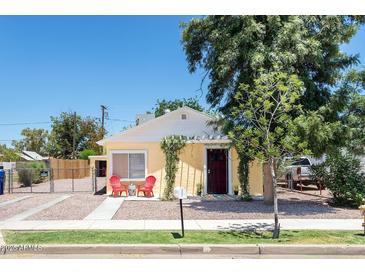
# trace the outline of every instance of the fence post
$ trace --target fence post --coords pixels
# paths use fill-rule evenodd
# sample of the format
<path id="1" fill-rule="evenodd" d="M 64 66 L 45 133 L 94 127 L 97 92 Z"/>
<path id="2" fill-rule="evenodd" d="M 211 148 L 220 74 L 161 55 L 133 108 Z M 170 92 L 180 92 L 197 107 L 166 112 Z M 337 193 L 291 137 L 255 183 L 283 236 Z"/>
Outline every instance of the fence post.
<path id="1" fill-rule="evenodd" d="M 92 168 L 92 181 L 94 195 L 97 191 L 97 178 L 96 174 L 97 170 L 94 168 Z"/>
<path id="2" fill-rule="evenodd" d="M 12 193 L 11 192 L 11 169 L 9 169 L 8 172 L 8 194 Z"/>
<path id="3" fill-rule="evenodd" d="M 33 175 L 34 171 L 30 169 L 26 169 L 31 171 L 31 193 L 33 193 L 32 184 L 33 186 Z"/>
<path id="4" fill-rule="evenodd" d="M 72 192 L 74 192 L 74 168 L 72 168 Z"/>
<path id="5" fill-rule="evenodd" d="M 49 169 L 49 173 L 50 189 L 50 193 L 53 193 L 54 192 L 54 188 L 53 175 L 53 168 L 51 168 Z"/>

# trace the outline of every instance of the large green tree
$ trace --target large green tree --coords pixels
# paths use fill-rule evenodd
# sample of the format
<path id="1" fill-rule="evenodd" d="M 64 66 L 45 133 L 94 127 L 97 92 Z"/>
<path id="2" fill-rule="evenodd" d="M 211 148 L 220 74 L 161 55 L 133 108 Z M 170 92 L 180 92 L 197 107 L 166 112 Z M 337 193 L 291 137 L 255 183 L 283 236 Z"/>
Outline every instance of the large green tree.
<path id="1" fill-rule="evenodd" d="M 12 162 L 20 160 L 20 157 L 14 149 L 10 148 L 9 148 L 5 145 L 4 144 L 0 144 L 0 162 Z"/>
<path id="2" fill-rule="evenodd" d="M 361 24 L 365 22 L 365 16 L 208 16 L 200 19 L 195 19 L 183 25 L 183 35 L 182 40 L 188 63 L 190 72 L 194 72 L 200 68 L 206 71 L 209 80 L 207 100 L 214 107 L 218 107 L 226 115 L 230 115 L 230 107 L 233 103 L 232 99 L 234 94 L 242 83 L 252 85 L 262 69 L 269 71 L 275 70 L 298 75 L 305 87 L 305 92 L 300 100 L 305 109 L 316 110 L 327 103 L 331 96 L 331 88 L 336 86 L 343 70 L 359 63 L 358 55 L 350 55 L 340 51 L 340 45 L 349 42 L 356 32 Z"/>
<path id="3" fill-rule="evenodd" d="M 253 88 L 257 79 L 262 72 L 281 71 L 289 75 L 296 74 L 304 86 L 304 92 L 298 100 L 311 119 L 296 117 L 297 113 L 291 112 L 291 118 L 297 118 L 296 123 L 302 122 L 301 136 L 308 139 L 308 145 L 315 154 L 320 155 L 344 140 L 341 136 L 341 127 L 344 126 L 342 112 L 346 110 L 351 93 L 348 88 L 353 79 L 346 79 L 345 73 L 350 67 L 359 64 L 358 55 L 346 54 L 339 49 L 341 45 L 350 41 L 365 20 L 365 16 L 207 16 L 182 24 L 183 28 L 182 42 L 186 55 L 190 73 L 202 70 L 206 72 L 205 78 L 209 80 L 207 96 L 207 102 L 224 114 L 224 130 L 235 134 L 235 140 L 241 138 L 242 132 L 246 125 L 245 121 L 237 120 L 231 110 L 237 103 L 235 96 L 242 84 Z M 248 160 L 246 148 L 235 142 L 241 160 L 246 162 L 239 167 L 244 170 Z M 323 130 L 321 135 L 312 136 L 311 132 L 315 128 Z M 247 172 L 239 170 L 245 176 L 247 181 Z M 248 99 L 248 94 L 242 94 L 244 99 Z"/>
<path id="4" fill-rule="evenodd" d="M 97 119 L 89 117 L 83 118 L 79 115 L 74 116 L 73 113 L 62 112 L 59 117 L 51 117 L 52 123 L 52 129 L 50 135 L 48 148 L 50 156 L 67 159 L 77 158 L 80 152 L 86 149 L 91 149 L 98 152 L 100 149 L 96 143 L 98 140 L 102 139 L 102 133 L 100 121 Z M 75 137 L 75 155 L 73 155 L 73 145 L 74 135 Z"/>
<path id="5" fill-rule="evenodd" d="M 279 237 L 278 204 L 276 188 L 277 184 L 278 172 L 285 157 L 299 155 L 302 153 L 308 153 L 306 141 L 300 138 L 291 113 L 296 112 L 300 118 L 302 111 L 299 99 L 303 92 L 303 84 L 296 75 L 290 75 L 280 72 L 271 72 L 269 73 L 262 73 L 255 81 L 253 86 L 241 84 L 233 99 L 235 103 L 232 109 L 232 116 L 237 121 L 242 121 L 236 126 L 241 128 L 241 134 L 238 136 L 230 131 L 230 136 L 238 146 L 243 146 L 247 155 L 252 158 L 256 157 L 268 163 L 273 181 L 274 215 L 275 225 L 274 234 L 274 238 Z M 241 126 L 243 121 L 245 126 Z"/>
<path id="6" fill-rule="evenodd" d="M 21 151 L 25 150 L 34 151 L 40 154 L 41 155 L 47 155 L 48 153 L 47 149 L 48 135 L 49 135 L 47 130 L 34 128 L 33 129 L 29 128 L 26 128 L 21 131 L 21 135 L 24 137 L 21 140 L 13 141 L 12 144 L 17 151 Z"/>
<path id="7" fill-rule="evenodd" d="M 270 165 L 275 190 L 278 165 L 285 154 L 293 155 L 305 152 L 305 148 L 309 148 L 312 154 L 319 155 L 343 148 L 360 153 L 365 146 L 364 129 L 365 125 L 364 72 L 349 70 L 359 64 L 359 56 L 347 54 L 340 50 L 341 45 L 350 41 L 365 20 L 365 16 L 207 16 L 184 23 L 182 41 L 191 74 L 201 69 L 206 73 L 203 79 L 209 79 L 207 101 L 224 115 L 223 128 L 229 135 L 237 149 L 241 161 L 239 168 L 241 184 L 247 188 L 248 177 L 247 166 L 250 159 L 259 156 Z M 264 98 L 262 91 L 268 92 L 281 89 L 288 85 L 287 81 L 279 88 L 275 83 L 262 85 L 263 75 L 272 75 L 267 79 L 274 79 L 272 73 L 282 73 L 296 77 L 303 85 L 303 90 L 293 103 L 300 106 L 302 113 L 286 104 L 282 118 L 267 119 L 273 112 L 271 107 L 281 101 L 276 98 Z M 277 218 L 278 208 L 276 197 L 274 201 L 275 223 L 277 229 Z M 256 112 L 258 119 L 249 115 Z M 268 113 L 264 113 L 265 107 L 269 109 Z M 258 108 L 261 103 L 263 110 Z M 257 106 L 250 104 L 254 101 Z"/>

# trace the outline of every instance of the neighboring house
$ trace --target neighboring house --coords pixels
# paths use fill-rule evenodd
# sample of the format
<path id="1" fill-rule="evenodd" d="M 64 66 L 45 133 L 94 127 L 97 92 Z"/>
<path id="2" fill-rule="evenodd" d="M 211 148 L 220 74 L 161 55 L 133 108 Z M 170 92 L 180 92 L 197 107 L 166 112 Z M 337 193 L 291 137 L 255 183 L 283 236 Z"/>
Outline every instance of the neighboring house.
<path id="1" fill-rule="evenodd" d="M 220 132 L 216 131 L 209 123 L 214 119 L 206 114 L 187 107 L 183 107 L 159 117 L 145 121 L 139 125 L 97 142 L 100 145 L 104 147 L 105 155 L 99 160 L 106 160 L 106 176 L 119 175 L 124 181 L 135 182 L 143 182 L 146 176 L 154 175 L 157 179 L 154 191 L 157 195 L 163 193 L 165 182 L 165 159 L 164 154 L 160 148 L 160 142 L 163 137 L 170 135 L 185 135 L 188 139 L 187 143 L 180 155 L 179 169 L 176 175 L 175 185 L 185 187 L 189 195 L 196 195 L 200 187 L 203 194 L 233 194 L 233 190 L 239 186 L 237 167 L 239 162 L 236 151 L 230 147 L 230 140 Z M 263 196 L 263 177 L 262 166 L 259 162 L 255 161 L 250 164 L 249 188 L 252 196 Z M 107 192 L 111 193 L 111 187 L 107 183 Z M 91 166 L 95 166 L 95 162 L 90 158 Z"/>
<path id="2" fill-rule="evenodd" d="M 44 157 L 33 151 L 23 151 L 20 153 L 18 153 L 22 160 L 29 161 L 42 161 L 50 159 L 48 157 Z"/>

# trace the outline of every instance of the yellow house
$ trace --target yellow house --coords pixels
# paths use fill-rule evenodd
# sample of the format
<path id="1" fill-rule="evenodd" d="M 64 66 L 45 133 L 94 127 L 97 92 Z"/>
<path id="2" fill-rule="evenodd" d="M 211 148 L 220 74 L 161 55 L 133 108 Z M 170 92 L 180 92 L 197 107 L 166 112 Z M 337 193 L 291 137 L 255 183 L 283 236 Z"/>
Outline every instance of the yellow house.
<path id="1" fill-rule="evenodd" d="M 165 185 L 165 158 L 160 146 L 160 142 L 163 137 L 170 135 L 182 135 L 187 137 L 187 143 L 180 154 L 179 168 L 176 175 L 175 186 L 183 186 L 187 191 L 188 195 L 207 194 L 232 194 L 239 189 L 239 183 L 237 169 L 239 161 L 235 149 L 230 147 L 230 140 L 210 124 L 213 118 L 206 114 L 187 107 L 183 107 L 156 118 L 148 116 L 140 116 L 135 127 L 126 130 L 120 133 L 99 141 L 99 145 L 103 146 L 105 155 L 92 158 L 89 158 L 93 167 L 98 159 L 106 161 L 106 178 L 116 174 L 124 181 L 133 184 L 143 183 L 145 178 L 150 175 L 155 176 L 157 180 L 154 189 L 155 196 L 160 196 L 163 192 Z M 261 163 L 255 161 L 250 164 L 249 188 L 252 196 L 263 196 L 263 175 Z M 107 182 L 107 192 L 111 193 L 111 187 Z"/>

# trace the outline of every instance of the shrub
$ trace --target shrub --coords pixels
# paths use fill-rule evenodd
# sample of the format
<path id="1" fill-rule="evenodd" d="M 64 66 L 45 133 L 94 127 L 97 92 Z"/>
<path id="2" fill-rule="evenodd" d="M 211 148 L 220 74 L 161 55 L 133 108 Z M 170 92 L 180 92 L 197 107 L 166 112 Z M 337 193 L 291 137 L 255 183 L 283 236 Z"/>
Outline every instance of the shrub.
<path id="1" fill-rule="evenodd" d="M 84 160 L 88 160 L 89 155 L 90 156 L 97 155 L 99 154 L 95 151 L 91 149 L 86 149 L 82 151 L 81 150 L 79 157 L 80 159 Z"/>
<path id="2" fill-rule="evenodd" d="M 197 186 L 196 192 L 197 196 L 201 196 L 202 195 L 203 187 L 201 183 L 198 183 Z"/>
<path id="3" fill-rule="evenodd" d="M 336 153 L 332 155 L 329 155 L 326 161 L 319 165 L 312 167 L 313 174 L 319 179 L 323 181 L 326 187 L 329 189 L 333 196 L 334 203 L 338 205 L 342 205 L 359 206 L 365 196 L 365 176 L 361 174 L 360 161 L 353 156 L 347 153 Z"/>
<path id="4" fill-rule="evenodd" d="M 253 197 L 249 194 L 244 194 L 241 199 L 244 201 L 248 202 L 253 201 Z"/>
<path id="5" fill-rule="evenodd" d="M 249 161 L 251 160 L 249 156 L 248 158 L 246 151 L 242 151 L 242 152 L 238 150 L 239 163 L 237 172 L 238 172 L 239 177 L 239 181 L 241 192 L 241 194 L 242 198 L 248 195 L 249 195 Z"/>
<path id="6" fill-rule="evenodd" d="M 18 166 L 17 171 L 19 179 L 19 183 L 26 187 L 31 186 L 31 184 L 37 184 L 42 182 L 46 179 L 40 175 L 41 170 L 45 168 L 46 168 L 46 166 L 44 162 L 25 162 L 27 163 L 17 164 Z"/>

